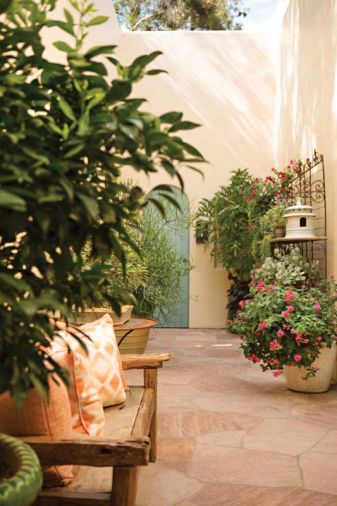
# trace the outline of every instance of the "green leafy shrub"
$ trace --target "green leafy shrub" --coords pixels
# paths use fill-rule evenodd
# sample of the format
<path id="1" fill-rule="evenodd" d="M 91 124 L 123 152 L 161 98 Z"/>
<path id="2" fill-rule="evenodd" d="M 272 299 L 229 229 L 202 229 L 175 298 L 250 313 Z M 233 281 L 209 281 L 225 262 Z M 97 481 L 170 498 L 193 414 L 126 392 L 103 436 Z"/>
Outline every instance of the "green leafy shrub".
<path id="1" fill-rule="evenodd" d="M 286 207 L 282 204 L 276 204 L 269 209 L 266 213 L 257 220 L 254 229 L 254 236 L 252 242 L 252 253 L 256 262 L 259 263 L 264 261 L 267 257 L 271 255 L 271 242 L 275 235 L 275 229 L 278 227 L 285 227 L 285 220 L 284 215 L 286 211 Z"/>
<path id="2" fill-rule="evenodd" d="M 57 313 L 63 318 L 70 317 L 72 308 L 82 308 L 83 300 L 94 305 L 103 298 L 116 308 L 119 302 L 109 294 L 107 276 L 101 260 L 113 256 L 125 267 L 125 248 L 136 248 L 128 231 L 148 198 L 140 187 L 129 188 L 119 180 L 125 166 L 140 172 L 151 173 L 163 170 L 182 183 L 179 166 L 204 160 L 198 150 L 184 141 L 176 132 L 198 126 L 182 119 L 182 113 L 170 112 L 159 117 L 140 109 L 145 100 L 131 96 L 133 84 L 147 74 L 156 74 L 161 70 L 146 67 L 161 53 L 156 52 L 138 57 L 130 66 L 123 66 L 113 56 L 114 46 L 100 46 L 85 50 L 82 46 L 90 27 L 104 22 L 107 18 L 96 15 L 93 4 L 86 0 L 71 0 L 64 20 L 49 20 L 48 13 L 55 4 L 54 0 L 10 0 L 1 3 L 0 38 L 0 292 L 0 392 L 8 391 L 20 401 L 31 387 L 35 387 L 43 396 L 48 389 L 48 377 L 55 372 L 66 382 L 68 377 L 45 352 L 56 333 L 48 317 Z M 61 40 L 54 45 L 68 57 L 65 65 L 45 60 L 40 34 L 42 29 L 56 26 L 74 38 L 70 45 Z M 88 241 L 92 245 L 91 256 L 99 261 L 84 269 L 81 251 Z M 172 200 L 172 189 L 162 185 L 158 193 Z M 113 79 L 108 77 L 109 66 L 119 74 Z"/>
<path id="3" fill-rule="evenodd" d="M 251 278 L 251 272 L 257 260 L 255 255 L 254 247 L 256 243 L 257 229 L 259 221 L 277 202 L 284 190 L 288 176 L 286 172 L 276 172 L 274 177 L 260 178 L 255 178 L 245 169 L 239 169 L 233 172 L 228 184 L 220 188 L 211 199 L 202 199 L 194 219 L 196 235 L 208 237 L 208 244 L 213 244 L 213 253 L 222 266 L 227 269 L 232 284 L 228 292 L 228 318 L 232 318 L 236 312 L 238 302 L 248 290 L 248 283 Z"/>
<path id="4" fill-rule="evenodd" d="M 181 212 L 175 213 L 174 219 L 170 219 L 170 206 L 165 205 L 166 223 L 156 208 L 150 204 L 145 210 L 141 211 L 137 221 L 137 226 L 130 229 L 129 233 L 140 254 L 130 248 L 126 251 L 126 258 L 125 273 L 120 265 L 113 256 L 105 262 L 104 267 L 109 277 L 108 288 L 110 295 L 122 301 L 124 294 L 130 294 L 134 297 L 129 301 L 135 305 L 133 314 L 140 316 L 154 316 L 164 323 L 174 311 L 181 300 L 182 294 L 181 284 L 182 280 L 191 271 L 191 264 L 189 258 L 178 252 L 170 237 L 169 228 L 175 232 L 179 232 L 180 227 L 188 227 L 187 217 Z M 87 263 L 90 258 L 88 246 L 83 253 Z"/>

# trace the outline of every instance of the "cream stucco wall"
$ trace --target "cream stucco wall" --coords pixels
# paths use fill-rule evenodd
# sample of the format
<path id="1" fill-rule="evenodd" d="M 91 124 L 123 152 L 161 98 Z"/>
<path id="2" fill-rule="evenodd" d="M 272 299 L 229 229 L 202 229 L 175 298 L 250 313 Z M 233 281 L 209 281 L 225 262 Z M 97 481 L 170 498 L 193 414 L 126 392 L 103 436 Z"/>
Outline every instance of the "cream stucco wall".
<path id="1" fill-rule="evenodd" d="M 241 167 L 249 167 L 255 175 L 267 174 L 273 164 L 273 147 L 272 143 L 274 114 L 275 82 L 275 72 L 270 35 L 236 32 L 123 32 L 118 29 L 110 0 L 96 0 L 95 5 L 100 14 L 111 14 L 112 18 L 108 24 L 93 28 L 88 44 L 118 44 L 117 56 L 125 65 L 141 54 L 157 50 L 163 52 L 154 65 L 167 70 L 169 74 L 146 78 L 135 86 L 133 95 L 148 98 L 147 108 L 158 114 L 172 110 L 183 111 L 188 119 L 203 125 L 197 130 L 185 133 L 184 137 L 198 148 L 209 162 L 204 168 L 204 179 L 189 169 L 183 171 L 187 194 L 193 211 L 202 197 L 211 197 L 221 184 L 226 184 L 231 170 Z M 194 268 L 190 276 L 190 327 L 223 327 L 226 320 L 226 293 L 228 286 L 226 272 L 220 268 L 214 268 L 213 260 L 202 244 L 197 246 L 191 230 L 190 251 Z M 49 30 L 45 35 L 48 45 L 49 57 L 60 59 L 60 54 L 52 47 L 52 41 L 60 36 L 58 29 Z M 148 188 L 164 179 L 161 173 L 149 180 L 141 176 L 141 183 Z M 61 12 L 67 0 L 58 0 L 56 18 Z M 127 176 L 137 178 L 134 173 L 127 172 Z"/>
<path id="2" fill-rule="evenodd" d="M 272 145 L 275 89 L 273 60 L 270 48 L 270 37 L 266 35 L 235 32 L 140 32 L 120 34 L 117 55 L 122 62 L 130 63 L 137 55 L 155 50 L 161 50 L 164 54 L 158 58 L 156 65 L 167 70 L 169 74 L 156 77 L 148 77 L 135 86 L 134 94 L 149 99 L 148 108 L 159 114 L 169 110 L 179 110 L 184 112 L 187 118 L 201 124 L 201 128 L 185 134 L 186 139 L 199 148 L 209 162 L 204 168 L 204 179 L 188 169 L 183 171 L 187 194 L 194 210 L 202 197 L 211 197 L 221 184 L 225 184 L 232 170 L 239 167 L 249 167 L 256 176 L 266 174 L 273 165 L 273 149 Z M 190 250 L 194 268 L 190 275 L 190 327 L 223 327 L 226 321 L 226 292 L 228 285 L 225 271 L 220 268 L 215 269 L 212 258 L 202 245 L 197 245 L 191 231 Z M 163 178 L 161 173 L 149 181 L 142 179 L 149 187 Z"/>
<path id="3" fill-rule="evenodd" d="M 189 170 L 184 171 L 186 191 L 194 209 L 201 198 L 212 196 L 219 186 L 227 181 L 232 169 L 248 166 L 255 175 L 266 175 L 273 165 L 284 166 L 292 158 L 310 156 L 314 148 L 325 154 L 326 166 L 328 233 L 328 270 L 337 276 L 337 231 L 335 221 L 336 207 L 334 194 L 337 188 L 337 113 L 337 0 L 290 0 L 280 34 L 251 34 L 243 32 L 148 32 L 127 33 L 120 30 L 114 14 L 111 0 L 94 0 L 100 14 L 112 15 L 109 24 L 93 28 L 88 44 L 118 44 L 117 54 L 122 62 L 127 64 L 138 55 L 155 50 L 164 51 L 155 64 L 167 70 L 169 74 L 146 78 L 134 87 L 134 95 L 148 98 L 147 108 L 159 114 L 171 110 L 182 110 L 187 118 L 202 125 L 201 129 L 186 133 L 185 137 L 201 150 L 210 163 L 204 169 L 204 180 Z M 202 246 L 196 244 L 191 231 L 191 257 L 195 268 L 190 275 L 190 327 L 222 327 L 225 322 L 225 311 L 227 282 L 224 270 L 214 268 L 212 259 Z M 52 47 L 52 40 L 58 37 L 57 28 L 46 32 L 49 56 L 60 58 Z M 149 188 L 164 177 L 160 173 L 150 180 L 143 177 L 141 183 Z M 60 13 L 67 0 L 59 0 L 56 6 Z"/>
<path id="4" fill-rule="evenodd" d="M 278 163 L 282 165 L 292 158 L 310 156 L 314 149 L 325 155 L 327 203 L 328 272 L 337 275 L 337 226 L 336 221 L 337 201 L 336 197 L 337 185 L 337 22 L 337 0 L 291 0 L 284 18 L 280 41 L 279 59 L 277 79 L 275 156 Z"/>

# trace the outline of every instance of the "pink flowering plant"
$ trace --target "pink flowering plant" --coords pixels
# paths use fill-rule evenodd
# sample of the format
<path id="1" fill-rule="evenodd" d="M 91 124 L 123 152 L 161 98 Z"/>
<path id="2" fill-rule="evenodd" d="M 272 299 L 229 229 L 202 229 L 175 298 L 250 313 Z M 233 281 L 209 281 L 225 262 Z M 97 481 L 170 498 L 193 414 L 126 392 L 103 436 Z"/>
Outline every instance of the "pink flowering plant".
<path id="1" fill-rule="evenodd" d="M 298 367 L 303 366 L 306 370 L 305 378 L 314 377 L 317 370 L 313 365 L 323 346 L 331 347 L 336 338 L 337 321 L 336 300 L 336 286 L 333 281 L 325 282 L 320 287 L 304 288 L 294 288 L 269 284 L 261 280 L 251 284 L 250 291 L 250 298 L 240 302 L 240 308 L 230 327 L 232 331 L 241 335 L 242 339 L 241 347 L 246 357 L 253 362 L 259 364 L 262 370 L 273 370 L 274 376 L 280 376 L 284 365 Z"/>

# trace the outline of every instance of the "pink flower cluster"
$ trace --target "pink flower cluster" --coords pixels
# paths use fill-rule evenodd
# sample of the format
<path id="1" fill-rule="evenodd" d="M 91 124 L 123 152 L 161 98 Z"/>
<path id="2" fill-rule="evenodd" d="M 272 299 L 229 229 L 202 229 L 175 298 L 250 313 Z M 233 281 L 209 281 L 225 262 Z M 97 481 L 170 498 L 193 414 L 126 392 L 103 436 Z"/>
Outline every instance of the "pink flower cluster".
<path id="1" fill-rule="evenodd" d="M 292 291 L 289 291 L 284 294 L 284 301 L 289 304 L 289 303 L 293 301 L 294 297 L 294 295 Z"/>
<path id="2" fill-rule="evenodd" d="M 290 318 L 292 312 L 295 311 L 295 307 L 291 305 L 289 306 L 288 306 L 286 310 L 282 312 L 282 315 L 285 319 Z"/>
<path id="3" fill-rule="evenodd" d="M 269 347 L 271 351 L 277 351 L 283 348 L 283 347 L 279 342 L 277 339 L 274 339 L 270 341 Z"/>
<path id="4" fill-rule="evenodd" d="M 266 286 L 264 281 L 262 280 L 261 280 L 257 282 L 256 287 L 257 291 L 262 292 L 269 293 L 275 288 L 274 285 L 269 284 L 271 285 Z M 255 285 L 254 284 L 252 281 L 249 286 Z"/>
<path id="5" fill-rule="evenodd" d="M 248 357 L 251 361 L 252 361 L 256 363 L 258 363 L 262 360 L 255 354 L 253 354 Z"/>
<path id="6" fill-rule="evenodd" d="M 266 321 L 262 321 L 259 325 L 258 328 L 259 330 L 263 330 L 267 328 L 268 328 L 268 323 Z"/>

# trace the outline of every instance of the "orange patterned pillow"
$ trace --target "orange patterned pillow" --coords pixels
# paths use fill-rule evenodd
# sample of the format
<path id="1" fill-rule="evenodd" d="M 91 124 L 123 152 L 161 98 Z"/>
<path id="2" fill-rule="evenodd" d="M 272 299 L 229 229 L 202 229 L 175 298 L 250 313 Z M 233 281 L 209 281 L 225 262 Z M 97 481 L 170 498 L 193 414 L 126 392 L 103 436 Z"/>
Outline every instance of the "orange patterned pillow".
<path id="1" fill-rule="evenodd" d="M 91 340 L 84 340 L 87 346 L 91 370 L 97 382 L 97 386 L 104 406 L 108 406 L 120 404 L 126 401 L 126 395 L 125 391 L 127 387 L 124 372 L 122 368 L 119 350 L 113 326 L 113 319 L 106 313 L 103 317 L 95 321 L 81 326 L 80 330 L 86 334 Z"/>
<path id="2" fill-rule="evenodd" d="M 102 436 L 105 422 L 102 401 L 97 388 L 97 382 L 91 372 L 91 366 L 89 357 L 74 337 L 64 330 L 58 333 L 62 339 L 56 338 L 51 345 L 51 356 L 59 365 L 67 370 L 70 376 L 72 383 L 72 387 L 69 393 L 69 397 L 72 416 L 72 424 L 73 430 L 86 435 L 93 436 Z"/>

